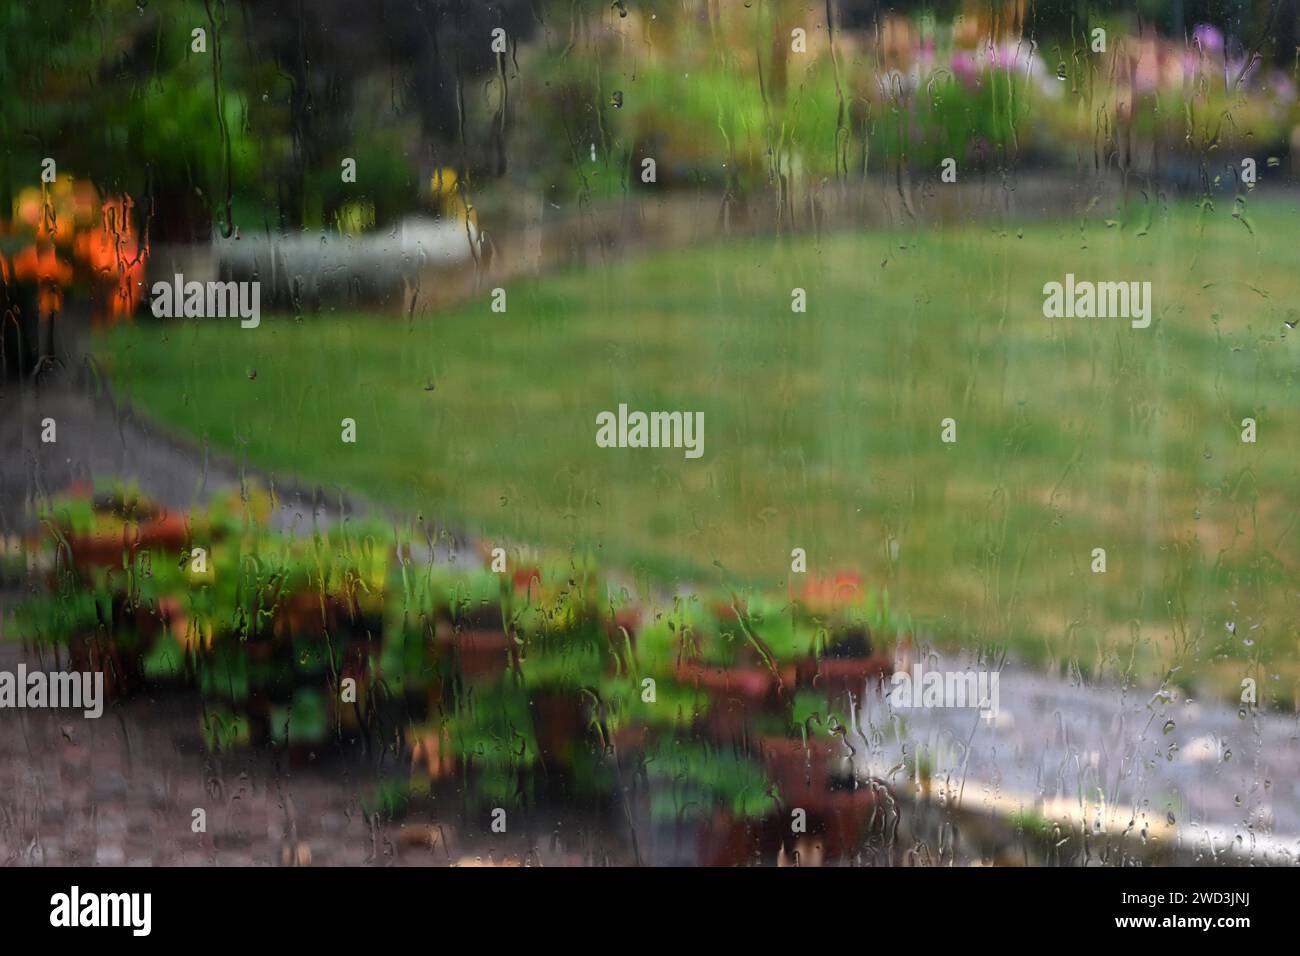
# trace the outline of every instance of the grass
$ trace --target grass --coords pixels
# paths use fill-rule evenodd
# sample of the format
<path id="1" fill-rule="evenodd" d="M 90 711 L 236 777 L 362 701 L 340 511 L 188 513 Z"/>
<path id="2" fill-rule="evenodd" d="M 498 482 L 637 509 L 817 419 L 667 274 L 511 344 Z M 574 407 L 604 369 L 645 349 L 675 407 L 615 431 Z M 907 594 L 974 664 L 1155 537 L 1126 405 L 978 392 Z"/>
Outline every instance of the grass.
<path id="1" fill-rule="evenodd" d="M 682 579 L 782 588 L 794 546 L 806 548 L 811 574 L 856 568 L 937 636 L 969 646 L 1009 646 L 1019 657 L 1098 674 L 1158 677 L 1174 666 L 1183 685 L 1231 692 L 1245 675 L 1258 678 L 1262 696 L 1292 700 L 1298 679 L 1296 599 L 1300 336 L 1283 325 L 1300 317 L 1297 208 L 1273 199 L 1233 215 L 1227 207 L 1145 207 L 1123 223 L 1091 219 L 1002 231 L 975 226 L 716 244 L 510 285 L 507 313 L 492 313 L 489 292 L 459 310 L 422 318 L 333 314 L 267 318 L 253 331 L 232 320 L 142 321 L 101 341 L 101 353 L 122 396 L 150 415 L 270 470 L 360 491 L 403 512 L 520 541 L 582 549 L 662 584 Z M 1133 330 L 1124 319 L 1044 319 L 1042 285 L 1071 271 L 1081 278 L 1151 280 L 1155 303 L 1152 327 Z M 679 450 L 597 448 L 595 416 L 623 402 L 631 408 L 704 411 L 705 456 L 692 462 Z M 791 288 L 808 290 L 808 313 L 791 312 Z M 1243 444 L 1240 421 L 1258 419 L 1258 443 Z M 357 444 L 340 442 L 342 418 L 357 420 Z M 941 419 L 957 420 L 957 443 L 940 442 Z M 1106 548 L 1107 573 L 1091 573 L 1092 548 Z"/>

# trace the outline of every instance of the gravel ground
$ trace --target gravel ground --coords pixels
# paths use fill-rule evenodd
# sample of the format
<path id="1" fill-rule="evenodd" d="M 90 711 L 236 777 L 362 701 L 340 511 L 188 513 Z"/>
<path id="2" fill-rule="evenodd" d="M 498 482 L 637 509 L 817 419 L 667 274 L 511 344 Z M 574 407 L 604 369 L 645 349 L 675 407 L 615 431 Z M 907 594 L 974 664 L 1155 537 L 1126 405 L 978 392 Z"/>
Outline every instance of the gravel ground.
<path id="1" fill-rule="evenodd" d="M 405 776 L 409 763 L 372 762 L 359 753 L 323 755 L 317 763 L 298 767 L 285 754 L 263 751 L 214 756 L 200 748 L 198 701 L 180 696 L 111 705 L 100 719 L 85 719 L 76 711 L 0 710 L 0 865 L 373 865 L 586 864 L 622 861 L 620 841 L 584 830 L 581 820 L 563 820 L 563 842 L 528 834 L 492 835 L 464 825 L 458 813 L 414 812 L 400 822 L 365 814 L 363 803 L 389 775 Z M 0 643 L 0 669 L 13 671 L 20 660 L 35 661 L 15 645 Z M 194 809 L 206 811 L 206 832 L 193 832 Z"/>

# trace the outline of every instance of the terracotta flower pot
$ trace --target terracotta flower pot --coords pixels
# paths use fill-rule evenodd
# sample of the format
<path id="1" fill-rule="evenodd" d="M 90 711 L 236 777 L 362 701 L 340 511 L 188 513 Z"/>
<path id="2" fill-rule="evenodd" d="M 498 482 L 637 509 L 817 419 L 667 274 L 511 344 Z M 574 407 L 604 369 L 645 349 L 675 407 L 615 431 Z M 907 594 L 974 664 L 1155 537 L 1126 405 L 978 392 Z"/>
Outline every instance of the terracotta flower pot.
<path id="1" fill-rule="evenodd" d="M 823 795 L 812 809 L 820 824 L 819 829 L 822 834 L 825 858 L 829 860 L 838 860 L 853 853 L 859 848 L 872 813 L 877 807 L 879 800 L 876 792 L 866 786 L 853 790 L 832 791 Z"/>
<path id="2" fill-rule="evenodd" d="M 756 710 L 761 709 L 770 702 L 775 680 L 771 671 L 757 667 L 739 667 L 733 668 L 713 667 L 693 662 L 686 662 L 675 666 L 674 676 L 678 682 L 707 690 L 717 700 L 738 699 Z"/>
<path id="3" fill-rule="evenodd" d="M 840 697 L 847 692 L 859 698 L 871 682 L 887 679 L 894 669 L 891 658 L 882 656 L 859 658 L 804 658 L 797 665 L 797 679 L 800 687 L 824 693 L 830 698 Z"/>
<path id="4" fill-rule="evenodd" d="M 820 737 L 810 737 L 806 742 L 799 738 L 763 737 L 758 740 L 759 755 L 772 781 L 779 789 L 782 804 L 787 807 L 800 807 L 807 809 L 829 789 L 831 762 L 835 758 L 839 742 Z"/>
<path id="5" fill-rule="evenodd" d="M 326 698 L 331 719 L 331 725 L 354 729 L 360 727 L 373 703 L 370 697 L 371 681 L 369 657 L 358 646 L 352 645 L 345 649 L 341 657 L 338 673 L 339 683 L 337 688 L 331 687 Z M 355 702 L 342 700 L 341 689 L 345 680 L 355 681 Z"/>
<path id="6" fill-rule="evenodd" d="M 412 746 L 412 763 L 414 768 L 423 769 L 431 780 L 439 780 L 451 778 L 459 771 L 459 765 L 444 728 L 438 728 L 426 732 L 415 737 Z"/>
<path id="7" fill-rule="evenodd" d="M 466 632 L 483 631 L 504 631 L 505 624 L 500 605 L 489 603 L 456 608 L 454 616 L 448 615 L 444 610 L 441 623 L 450 624 Z"/>
<path id="8" fill-rule="evenodd" d="M 115 639 L 96 636 L 87 638 L 80 637 L 74 638 L 68 643 L 68 670 L 76 672 L 103 672 L 105 699 L 109 701 L 124 699 L 137 689 L 141 682 L 138 656 L 125 654 Z"/>
<path id="9" fill-rule="evenodd" d="M 133 562 L 140 553 L 167 555 L 180 553 L 187 543 L 189 534 L 185 521 L 181 516 L 163 513 L 135 524 L 129 522 L 112 531 L 102 530 L 86 534 L 67 534 L 73 562 L 78 568 L 121 567 L 125 557 Z"/>
<path id="10" fill-rule="evenodd" d="M 138 539 L 138 547 L 169 553 L 180 553 L 188 541 L 189 531 L 184 517 L 164 512 L 155 517 L 142 523 L 139 528 Z"/>
<path id="11" fill-rule="evenodd" d="M 438 634 L 435 640 L 439 653 L 466 678 L 498 679 L 504 674 L 508 663 L 509 639 L 503 631 L 483 630 L 455 630 Z"/>
<path id="12" fill-rule="evenodd" d="M 543 691 L 531 695 L 529 703 L 539 755 L 544 766 L 552 770 L 558 765 L 562 767 L 572 767 L 578 745 L 585 739 L 582 702 L 575 692 Z"/>
<path id="13" fill-rule="evenodd" d="M 323 635 L 329 624 L 331 616 L 328 600 L 323 611 L 320 592 L 308 589 L 295 592 L 284 598 L 276 610 L 273 628 L 278 639 L 288 639 L 294 636 L 309 635 Z"/>
<path id="14" fill-rule="evenodd" d="M 612 744 L 621 758 L 625 755 L 630 755 L 643 752 L 651 746 L 660 735 L 657 729 L 646 725 L 633 723 L 623 725 L 612 734 Z"/>
<path id="15" fill-rule="evenodd" d="M 721 744 L 743 740 L 752 735 L 756 714 L 738 701 L 718 701 L 712 703 L 702 714 L 698 714 L 693 725 L 693 731 L 696 736 Z"/>
<path id="16" fill-rule="evenodd" d="M 127 534 L 96 533 L 87 535 L 68 534 L 67 538 L 73 564 L 82 571 L 95 568 L 121 568 L 126 560 L 134 558 L 135 550 L 134 540 Z"/>
<path id="17" fill-rule="evenodd" d="M 698 731 L 715 741 L 734 741 L 750 736 L 759 715 L 777 710 L 780 703 L 776 693 L 777 682 L 769 669 L 755 667 L 733 668 L 711 667 L 697 663 L 688 662 L 677 666 L 673 675 L 679 683 L 705 690 L 710 696 L 710 706 L 698 723 Z"/>
<path id="18" fill-rule="evenodd" d="M 778 816 L 745 819 L 728 812 L 718 812 L 698 827 L 696 839 L 699 865 L 709 867 L 731 867 L 749 865 L 775 856 L 780 846 L 780 821 Z"/>

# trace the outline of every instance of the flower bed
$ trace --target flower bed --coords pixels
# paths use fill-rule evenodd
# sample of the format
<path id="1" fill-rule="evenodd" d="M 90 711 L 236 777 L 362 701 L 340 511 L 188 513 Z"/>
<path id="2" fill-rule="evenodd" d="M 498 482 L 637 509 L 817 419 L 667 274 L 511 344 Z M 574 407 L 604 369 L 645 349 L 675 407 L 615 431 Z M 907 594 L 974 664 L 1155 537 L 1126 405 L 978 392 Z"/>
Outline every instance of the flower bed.
<path id="1" fill-rule="evenodd" d="M 47 532 L 35 547 L 50 591 L 19 608 L 17 629 L 27 640 L 58 648 L 74 670 L 104 669 L 112 697 L 177 688 L 202 696 L 202 733 L 208 747 L 275 746 L 304 761 L 363 738 L 387 746 L 400 739 L 412 765 L 410 792 L 383 805 L 404 808 L 410 795 L 437 800 L 452 792 L 467 814 L 494 808 L 533 808 L 552 802 L 618 818 L 618 802 L 637 792 L 654 827 L 691 833 L 697 861 L 735 863 L 768 858 L 804 831 L 837 855 L 852 853 L 875 801 L 846 764 L 847 700 L 891 671 L 891 661 L 874 646 L 873 634 L 898 627 L 886 605 L 857 589 L 815 583 L 792 600 L 711 595 L 676 598 L 667 608 L 612 601 L 599 575 L 577 561 L 513 562 L 504 572 L 459 570 L 415 558 L 412 544 L 386 526 L 345 523 L 329 531 L 295 539 L 267 530 L 271 502 L 260 494 L 216 501 L 206 513 L 171 515 L 129 489 L 98 495 L 84 487 L 57 502 L 43 518 Z"/>

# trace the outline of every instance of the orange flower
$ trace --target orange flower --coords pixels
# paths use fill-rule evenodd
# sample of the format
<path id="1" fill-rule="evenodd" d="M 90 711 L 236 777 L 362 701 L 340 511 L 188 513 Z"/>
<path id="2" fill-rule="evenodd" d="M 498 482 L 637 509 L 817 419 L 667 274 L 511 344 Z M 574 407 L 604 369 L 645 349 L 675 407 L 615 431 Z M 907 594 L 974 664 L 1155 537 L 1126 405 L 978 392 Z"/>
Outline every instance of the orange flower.
<path id="1" fill-rule="evenodd" d="M 13 276 L 18 281 L 37 282 L 39 287 L 38 305 L 41 316 L 47 317 L 61 310 L 63 288 L 72 281 L 73 271 L 71 265 L 60 259 L 52 242 L 38 238 L 37 242 L 22 249 L 13 259 Z"/>
<path id="2" fill-rule="evenodd" d="M 111 197 L 102 204 L 101 224 L 97 228 L 77 234 L 74 254 L 88 266 L 92 273 L 97 292 L 96 299 L 95 321 L 112 325 L 123 318 L 129 318 L 138 306 L 145 276 L 146 255 L 135 235 L 130 215 L 132 200 L 128 197 Z"/>
<path id="3" fill-rule="evenodd" d="M 861 603 L 864 597 L 863 580 L 857 572 L 839 571 L 830 576 L 808 575 L 800 597 L 801 602 L 810 607 L 825 609 L 838 609 Z"/>

